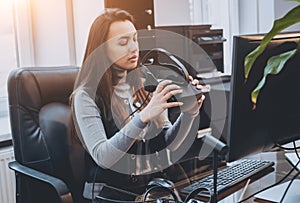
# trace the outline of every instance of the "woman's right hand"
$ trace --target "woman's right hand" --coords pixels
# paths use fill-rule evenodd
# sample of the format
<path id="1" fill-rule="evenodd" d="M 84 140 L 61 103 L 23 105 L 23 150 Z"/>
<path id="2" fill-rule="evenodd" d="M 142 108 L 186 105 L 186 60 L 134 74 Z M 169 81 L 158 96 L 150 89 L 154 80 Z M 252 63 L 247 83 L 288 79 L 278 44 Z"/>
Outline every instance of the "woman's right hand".
<path id="1" fill-rule="evenodd" d="M 155 91 L 154 91 L 151 99 L 147 106 L 139 113 L 140 118 L 142 122 L 147 123 L 152 120 L 156 117 L 158 116 L 167 109 L 173 107 L 177 107 L 183 105 L 183 103 L 181 102 L 168 102 L 168 99 L 177 94 L 183 93 L 182 92 L 182 91 L 178 85 L 172 84 L 172 81 L 168 80 L 163 80 L 165 81 L 160 82 L 157 87 Z"/>

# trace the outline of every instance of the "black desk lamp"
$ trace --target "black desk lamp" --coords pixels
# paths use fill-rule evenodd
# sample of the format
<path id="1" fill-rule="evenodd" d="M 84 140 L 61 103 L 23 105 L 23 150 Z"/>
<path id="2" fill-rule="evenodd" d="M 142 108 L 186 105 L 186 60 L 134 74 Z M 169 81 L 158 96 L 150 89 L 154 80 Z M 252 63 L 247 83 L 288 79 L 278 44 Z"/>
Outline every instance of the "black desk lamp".
<path id="1" fill-rule="evenodd" d="M 226 155 L 229 149 L 230 148 L 221 141 L 210 135 L 204 135 L 201 139 L 204 145 L 208 145 L 209 147 L 213 148 L 213 172 L 214 176 L 213 183 L 213 193 L 211 196 L 211 203 L 217 203 L 217 182 L 218 164 L 218 155 Z"/>

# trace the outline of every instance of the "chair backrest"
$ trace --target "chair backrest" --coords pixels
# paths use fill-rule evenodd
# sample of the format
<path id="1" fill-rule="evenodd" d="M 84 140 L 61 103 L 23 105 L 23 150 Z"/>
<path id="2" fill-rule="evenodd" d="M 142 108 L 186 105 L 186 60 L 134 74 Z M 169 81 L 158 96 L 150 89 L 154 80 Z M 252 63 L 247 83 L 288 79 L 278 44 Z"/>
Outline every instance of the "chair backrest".
<path id="1" fill-rule="evenodd" d="M 16 161 L 26 166 L 30 167 L 61 179 L 72 189 L 73 178 L 69 157 L 69 146 L 67 141 L 68 127 L 70 120 L 69 96 L 71 95 L 75 79 L 78 72 L 78 67 L 35 67 L 33 68 L 19 68 L 11 72 L 8 81 L 8 86 L 9 108 L 12 134 L 15 157 Z M 33 181 L 17 177 L 17 186 L 22 194 L 22 202 L 31 202 L 35 199 L 42 198 L 50 198 L 44 195 L 48 192 L 43 193 L 42 189 L 38 184 L 34 184 Z"/>

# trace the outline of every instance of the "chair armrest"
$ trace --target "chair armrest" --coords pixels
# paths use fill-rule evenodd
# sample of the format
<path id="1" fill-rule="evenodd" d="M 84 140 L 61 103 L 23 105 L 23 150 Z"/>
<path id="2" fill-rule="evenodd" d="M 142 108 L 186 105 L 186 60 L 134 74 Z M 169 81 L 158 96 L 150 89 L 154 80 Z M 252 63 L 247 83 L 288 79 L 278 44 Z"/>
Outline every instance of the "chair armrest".
<path id="1" fill-rule="evenodd" d="M 15 161 L 8 163 L 9 168 L 15 171 L 16 172 L 29 177 L 45 183 L 51 186 L 56 192 L 62 203 L 73 203 L 72 196 L 70 191 L 66 184 L 61 180 L 57 178 L 41 172 L 23 165 L 17 162 L 18 161 Z"/>

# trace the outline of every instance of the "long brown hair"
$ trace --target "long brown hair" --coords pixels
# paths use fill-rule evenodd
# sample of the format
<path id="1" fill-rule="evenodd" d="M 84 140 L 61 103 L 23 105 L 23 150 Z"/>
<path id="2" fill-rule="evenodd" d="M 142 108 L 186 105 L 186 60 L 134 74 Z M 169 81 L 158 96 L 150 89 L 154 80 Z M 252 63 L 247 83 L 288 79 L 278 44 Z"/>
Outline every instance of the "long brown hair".
<path id="1" fill-rule="evenodd" d="M 94 21 L 90 29 L 82 66 L 79 74 L 75 82 L 74 89 L 75 91 L 80 88 L 85 90 L 93 98 L 94 98 L 97 105 L 104 105 L 106 109 L 113 109 L 110 107 L 118 108 L 118 113 L 114 115 L 114 119 L 120 123 L 126 124 L 130 119 L 128 119 L 128 113 L 123 105 L 114 97 L 112 97 L 113 93 L 114 69 L 111 68 L 111 63 L 108 58 L 106 51 L 105 44 L 111 24 L 115 22 L 128 20 L 134 24 L 134 20 L 131 14 L 123 10 L 115 8 L 105 9 L 104 13 L 97 17 Z M 147 92 L 144 89 L 142 85 L 140 71 L 133 71 L 132 75 L 134 75 L 134 80 L 131 80 L 132 91 L 134 94 L 134 100 L 137 102 L 147 104 L 150 99 Z"/>

